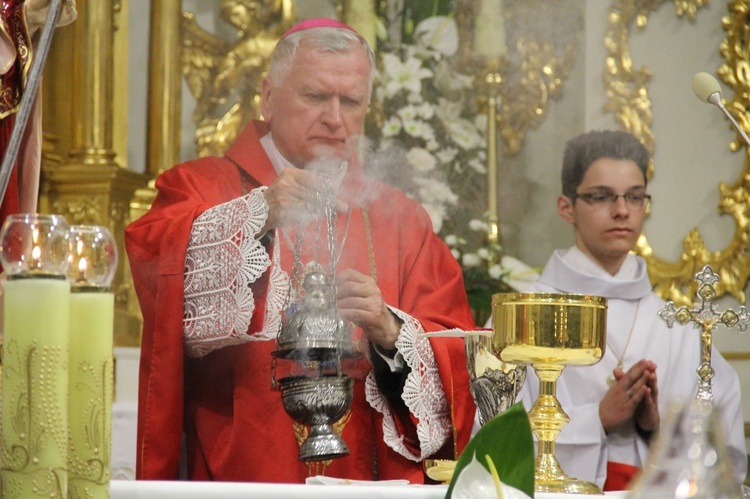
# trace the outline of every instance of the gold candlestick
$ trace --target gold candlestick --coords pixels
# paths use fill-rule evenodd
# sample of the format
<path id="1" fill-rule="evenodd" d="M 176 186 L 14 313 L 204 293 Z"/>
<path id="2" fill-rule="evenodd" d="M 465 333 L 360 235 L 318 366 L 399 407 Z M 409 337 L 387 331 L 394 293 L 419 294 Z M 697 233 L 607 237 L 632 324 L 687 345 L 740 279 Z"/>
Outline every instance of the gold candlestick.
<path id="1" fill-rule="evenodd" d="M 487 142 L 487 160 L 488 222 L 489 226 L 488 235 L 488 243 L 493 244 L 500 244 L 497 187 L 497 128 L 496 124 L 499 93 L 502 77 L 499 71 L 488 70 L 485 74 L 482 88 L 486 96 L 487 130 L 486 136 Z"/>
<path id="2" fill-rule="evenodd" d="M 457 21 L 459 28 L 459 57 L 462 65 L 468 73 L 476 74 L 475 83 L 479 108 L 486 105 L 487 127 L 486 133 L 487 151 L 487 221 L 489 225 L 487 239 L 489 245 L 500 245 L 497 185 L 498 160 L 497 125 L 497 115 L 501 86 L 503 82 L 503 74 L 507 74 L 509 66 L 506 56 L 508 50 L 505 28 L 505 6 L 503 0 L 459 0 L 458 4 Z M 497 262 L 494 256 L 489 263 L 490 266 Z"/>

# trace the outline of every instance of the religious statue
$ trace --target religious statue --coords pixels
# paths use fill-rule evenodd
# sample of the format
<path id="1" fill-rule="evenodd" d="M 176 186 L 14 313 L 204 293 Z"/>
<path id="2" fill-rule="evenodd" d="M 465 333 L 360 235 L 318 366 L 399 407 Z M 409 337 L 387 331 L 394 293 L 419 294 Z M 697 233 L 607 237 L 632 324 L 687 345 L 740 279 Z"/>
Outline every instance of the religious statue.
<path id="1" fill-rule="evenodd" d="M 25 88 L 34 53 L 34 47 L 37 37 L 47 18 L 50 0 L 2 0 L 0 17 L 0 155 L 5 155 Z M 23 213 L 35 213 L 37 209 L 41 156 L 41 103 L 38 94 L 23 137 L 8 185 L 0 206 L 0 225 L 10 214 Z M 75 0 L 63 0 L 57 26 L 64 26 L 74 21 L 77 16 Z"/>
<path id="2" fill-rule="evenodd" d="M 189 12 L 183 13 L 183 72 L 191 92 L 197 101 L 193 116 L 197 128 L 196 135 L 198 156 L 221 155 L 248 121 L 259 116 L 260 83 L 264 77 L 270 55 L 282 34 L 291 26 L 293 19 L 291 0 L 220 0 L 220 17 L 237 30 L 237 38 L 233 41 L 227 40 L 206 31 L 198 25 L 193 14 Z"/>

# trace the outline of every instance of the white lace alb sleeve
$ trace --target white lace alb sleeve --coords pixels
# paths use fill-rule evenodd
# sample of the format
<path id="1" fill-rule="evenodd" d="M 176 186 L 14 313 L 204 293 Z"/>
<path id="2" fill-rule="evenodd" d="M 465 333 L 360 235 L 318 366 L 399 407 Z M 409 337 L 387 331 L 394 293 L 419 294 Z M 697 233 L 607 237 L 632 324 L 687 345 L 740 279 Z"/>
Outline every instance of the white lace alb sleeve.
<path id="1" fill-rule="evenodd" d="M 384 416 L 383 426 L 384 440 L 387 445 L 406 458 L 415 461 L 421 460 L 439 450 L 451 435 L 451 421 L 448 403 L 439 376 L 438 368 L 429 340 L 422 334 L 424 330 L 420 322 L 403 311 L 389 307 L 403 322 L 396 345 L 398 350 L 411 370 L 407 377 L 402 397 L 411 413 L 418 418 L 417 429 L 421 455 L 414 454 L 403 444 L 403 435 L 399 435 L 393 414 L 387 400 L 378 389 L 373 372 L 369 373 L 366 380 L 366 397 L 371 406 Z"/>
<path id="2" fill-rule="evenodd" d="M 247 334 L 255 306 L 252 285 L 267 270 L 271 262 L 265 249 L 256 236 L 265 223 L 268 213 L 262 187 L 252 191 L 247 195 L 208 209 L 194 221 L 187 250 L 185 265 L 184 306 L 183 324 L 186 355 L 193 357 L 199 357 L 217 349 L 249 341 L 266 340 L 275 337 L 276 330 L 268 327 L 269 317 L 279 317 L 272 310 L 283 297 L 284 277 L 277 264 L 271 267 L 265 320 L 263 331 Z M 278 245 L 274 245 L 274 260 L 278 262 Z"/>

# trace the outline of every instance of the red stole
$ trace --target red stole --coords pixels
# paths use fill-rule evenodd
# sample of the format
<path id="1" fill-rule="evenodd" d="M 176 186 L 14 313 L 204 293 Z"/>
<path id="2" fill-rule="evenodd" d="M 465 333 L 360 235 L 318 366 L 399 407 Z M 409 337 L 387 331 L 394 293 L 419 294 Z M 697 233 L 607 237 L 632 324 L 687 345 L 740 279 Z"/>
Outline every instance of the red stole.
<path id="1" fill-rule="evenodd" d="M 611 461 L 607 463 L 607 477 L 602 491 L 618 491 L 627 490 L 629 484 L 641 468 L 622 463 L 612 462 Z"/>

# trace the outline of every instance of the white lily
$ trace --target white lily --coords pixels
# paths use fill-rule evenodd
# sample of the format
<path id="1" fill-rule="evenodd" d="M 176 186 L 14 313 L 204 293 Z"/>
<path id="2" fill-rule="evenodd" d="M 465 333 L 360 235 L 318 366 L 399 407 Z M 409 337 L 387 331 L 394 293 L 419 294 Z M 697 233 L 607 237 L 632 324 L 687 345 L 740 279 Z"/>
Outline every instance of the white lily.
<path id="1" fill-rule="evenodd" d="M 409 58 L 405 61 L 401 61 L 396 55 L 389 53 L 385 53 L 382 58 L 384 70 L 385 90 L 386 97 L 392 97 L 397 94 L 400 90 L 404 89 L 413 94 L 421 94 L 421 79 L 432 77 L 432 71 L 422 66 L 422 62 L 418 59 L 414 58 Z"/>
<path id="2" fill-rule="evenodd" d="M 469 464 L 464 468 L 461 471 L 455 482 L 451 497 L 454 499 L 519 499 L 530 498 L 525 493 L 514 487 L 505 484 L 500 481 L 496 474 L 492 474 L 485 469 L 474 456 Z M 488 463 L 494 469 L 490 460 Z"/>
<path id="3" fill-rule="evenodd" d="M 529 266 L 523 262 L 511 256 L 505 255 L 501 259 L 500 263 L 509 273 L 502 279 L 514 289 L 520 292 L 527 292 L 534 290 L 534 283 L 539 279 L 540 275 L 538 269 Z"/>
<path id="4" fill-rule="evenodd" d="M 422 46 L 434 50 L 447 57 L 453 56 L 457 52 L 459 40 L 457 24 L 453 18 L 442 16 L 434 16 L 422 20 L 416 27 L 414 33 L 414 39 Z"/>

